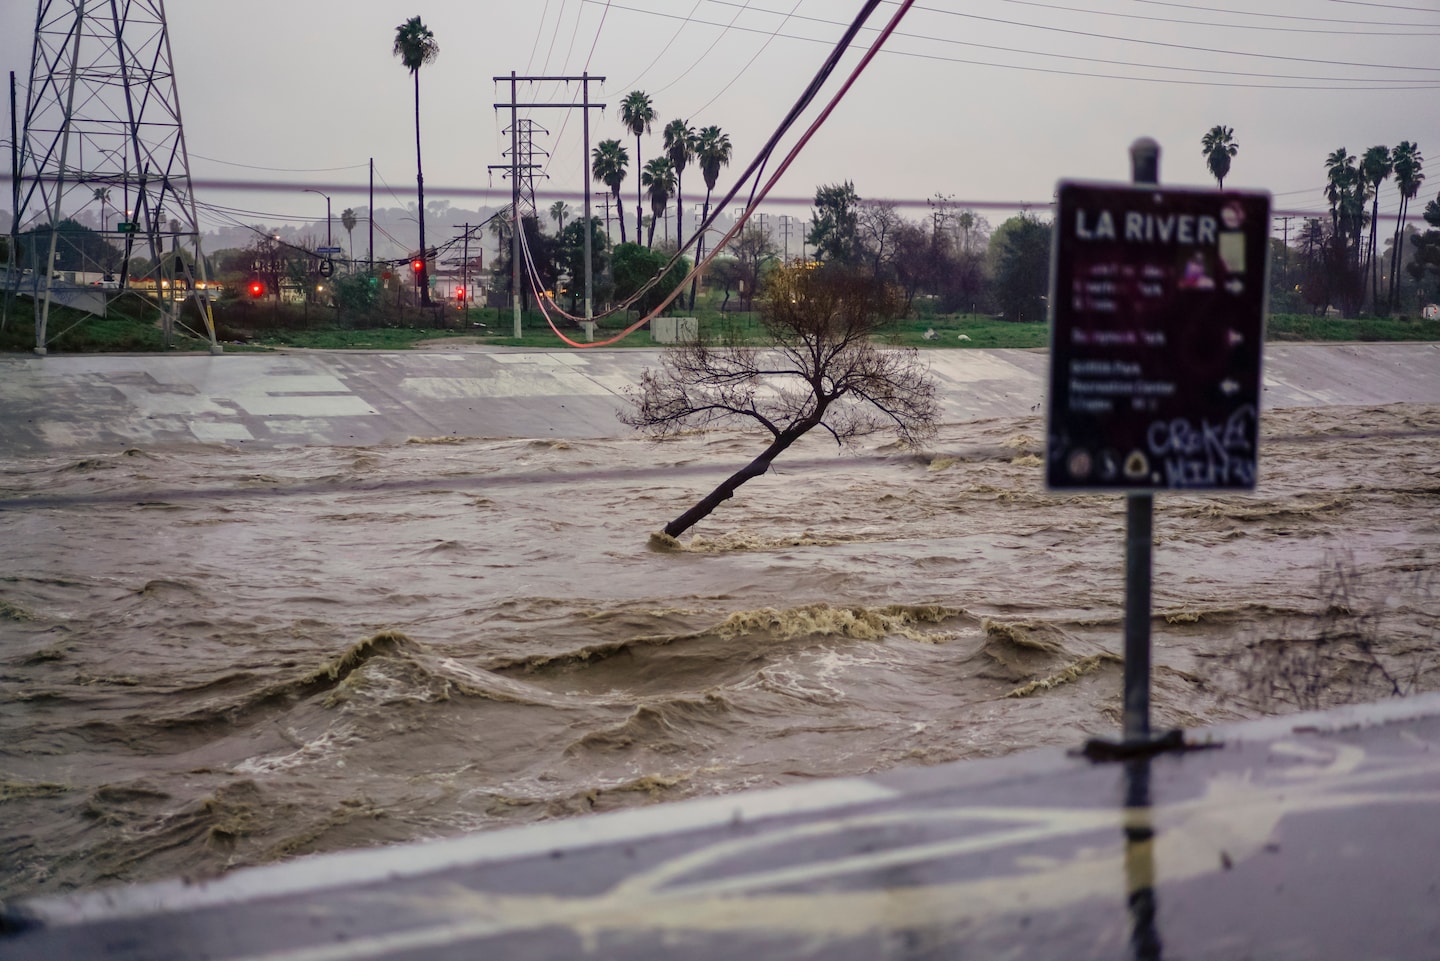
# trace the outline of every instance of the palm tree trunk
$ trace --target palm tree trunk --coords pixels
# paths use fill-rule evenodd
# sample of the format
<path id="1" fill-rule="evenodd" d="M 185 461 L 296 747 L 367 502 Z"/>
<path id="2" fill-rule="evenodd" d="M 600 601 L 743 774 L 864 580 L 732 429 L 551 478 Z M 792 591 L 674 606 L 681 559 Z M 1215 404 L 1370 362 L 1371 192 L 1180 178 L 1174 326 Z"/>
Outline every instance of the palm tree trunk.
<path id="1" fill-rule="evenodd" d="M 424 221 L 423 170 L 421 163 L 420 106 L 418 69 L 414 71 L 416 140 L 417 162 L 417 178 L 419 243 L 421 268 L 418 274 L 421 304 L 424 308 L 432 306 L 429 294 L 428 263 Z"/>
<path id="2" fill-rule="evenodd" d="M 641 162 L 640 136 L 637 132 L 636 139 L 637 203 L 636 227 L 637 243 L 639 243 L 643 224 L 642 179 L 643 168 Z"/>
<path id="3" fill-rule="evenodd" d="M 676 239 L 677 250 L 683 250 L 684 245 L 683 240 L 683 207 L 682 184 L 682 174 L 677 170 L 676 177 L 677 228 Z"/>
<path id="4" fill-rule="evenodd" d="M 1378 266 L 1377 262 L 1378 246 L 1378 200 L 1379 186 L 1378 181 L 1375 186 L 1375 194 L 1372 206 L 1372 215 L 1370 229 L 1368 264 L 1372 285 L 1372 298 L 1371 307 L 1373 313 L 1378 309 Z"/>
<path id="5" fill-rule="evenodd" d="M 617 184 L 612 190 L 615 200 L 615 207 L 617 219 L 619 223 L 622 244 L 627 243 L 624 219 L 623 203 L 620 186 Z"/>
<path id="6" fill-rule="evenodd" d="M 704 258 L 705 228 L 708 218 L 711 196 L 711 189 L 707 181 L 707 190 L 702 209 L 702 218 L 699 237 L 697 241 L 696 266 L 697 268 Z M 689 299 L 689 310 L 694 311 L 698 287 L 698 274 L 692 281 Z"/>
<path id="7" fill-rule="evenodd" d="M 1403 252 L 1405 241 L 1404 225 L 1408 206 L 1408 197 L 1402 192 L 1397 218 L 1397 223 L 1392 251 L 1392 262 L 1389 283 L 1389 292 L 1388 297 L 1389 309 L 1393 313 L 1397 304 L 1399 289 L 1400 270 L 1403 258 Z"/>

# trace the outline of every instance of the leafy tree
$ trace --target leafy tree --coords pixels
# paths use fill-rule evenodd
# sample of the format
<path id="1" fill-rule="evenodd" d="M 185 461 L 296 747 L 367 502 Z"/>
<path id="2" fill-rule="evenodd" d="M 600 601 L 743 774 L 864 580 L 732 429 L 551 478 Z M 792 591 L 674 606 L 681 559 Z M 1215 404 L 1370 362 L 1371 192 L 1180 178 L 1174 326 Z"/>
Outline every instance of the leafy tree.
<path id="1" fill-rule="evenodd" d="M 557 241 L 556 260 L 559 267 L 571 277 L 571 313 L 575 312 L 579 296 L 583 294 L 585 224 L 582 219 L 574 219 L 561 231 Z M 606 299 L 607 288 L 603 282 L 609 257 L 609 243 L 599 217 L 591 216 L 591 271 L 593 292 L 597 299 Z"/>
<path id="2" fill-rule="evenodd" d="M 775 260 L 778 250 L 768 232 L 754 221 L 747 223 L 733 243 L 732 248 L 735 254 L 736 268 L 735 279 L 742 287 L 746 309 L 751 308 L 756 293 L 762 284 L 765 262 Z"/>
<path id="3" fill-rule="evenodd" d="M 1393 168 L 1393 162 L 1389 148 L 1384 145 L 1376 145 L 1366 150 L 1360 162 L 1360 172 L 1362 180 L 1370 189 L 1372 196 L 1372 211 L 1370 221 L 1370 232 L 1366 257 L 1367 266 L 1365 273 L 1370 274 L 1372 292 L 1371 296 L 1372 308 L 1378 304 L 1377 248 L 1378 232 L 1378 202 L 1381 183 L 1391 175 Z"/>
<path id="4" fill-rule="evenodd" d="M 871 273 L 888 279 L 894 279 L 894 238 L 903 221 L 894 203 L 887 201 L 870 201 L 859 205 L 856 222 L 860 247 L 869 259 Z"/>
<path id="5" fill-rule="evenodd" d="M 676 119 L 667 124 L 663 130 L 663 140 L 665 149 L 675 174 L 675 191 L 677 211 L 676 246 L 681 250 L 684 246 L 683 234 L 684 216 L 683 187 L 683 172 L 692 160 L 696 159 L 696 149 L 698 138 L 695 130 L 682 119 Z"/>
<path id="6" fill-rule="evenodd" d="M 860 200 L 850 181 L 840 184 L 828 185 L 817 188 L 812 213 L 812 224 L 806 239 L 813 249 L 817 260 L 842 264 L 854 264 L 862 253 L 858 235 L 858 209 Z"/>
<path id="7" fill-rule="evenodd" d="M 423 180 L 423 168 L 421 162 L 419 71 L 422 66 L 433 62 L 438 56 L 439 48 L 432 32 L 417 16 L 410 18 L 397 27 L 392 53 L 401 58 L 404 67 L 411 72 L 414 81 L 418 208 L 419 250 L 427 250 L 425 235 Z M 422 306 L 431 306 L 428 278 L 428 268 L 423 263 L 418 277 Z"/>
<path id="8" fill-rule="evenodd" d="M 1011 321 L 1044 321 L 1046 317 L 1045 297 L 1048 289 L 1052 228 L 1032 214 L 1026 213 L 1008 219 L 991 236 L 991 254 L 994 262 L 995 298 L 1005 318 Z"/>
<path id="9" fill-rule="evenodd" d="M 1428 202 L 1423 213 L 1424 219 L 1433 228 L 1413 239 L 1414 255 L 1406 269 L 1419 286 L 1421 298 L 1429 297 L 1432 301 L 1440 299 L 1440 193 L 1435 199 Z"/>
<path id="10" fill-rule="evenodd" d="M 52 268 L 58 271 L 115 271 L 122 253 L 113 246 L 97 230 L 66 217 L 56 226 L 55 259 Z M 41 263 L 50 253 L 52 227 L 47 223 L 32 230 L 20 233 L 17 260 L 23 268 L 43 272 Z"/>
<path id="11" fill-rule="evenodd" d="M 663 217 L 671 196 L 676 188 L 677 181 L 674 169 L 668 157 L 659 157 L 650 159 L 641 175 L 641 182 L 646 187 L 650 198 L 652 213 L 646 247 L 653 247 L 653 238 L 656 224 Z"/>
<path id="12" fill-rule="evenodd" d="M 1217 125 L 1209 130 L 1202 138 L 1202 151 L 1205 156 L 1207 167 L 1212 175 L 1216 178 L 1219 189 L 1223 189 L 1223 182 L 1230 170 L 1232 158 L 1238 153 L 1238 144 L 1233 141 L 1233 128 Z"/>
<path id="13" fill-rule="evenodd" d="M 610 139 L 599 142 L 592 152 L 592 179 L 610 188 L 615 202 L 615 208 L 620 227 L 621 243 L 626 243 L 625 219 L 621 199 L 621 192 L 628 170 L 628 153 L 618 140 Z M 607 210 L 607 236 L 609 226 Z"/>
<path id="14" fill-rule="evenodd" d="M 331 283 L 332 295 L 337 307 L 346 314 L 369 314 L 378 307 L 380 300 L 380 289 L 378 278 L 368 273 L 360 272 L 332 278 Z"/>
<path id="15" fill-rule="evenodd" d="M 906 316 L 910 314 L 915 297 L 922 284 L 934 286 L 938 277 L 934 256 L 935 240 L 933 235 L 916 224 L 902 220 L 896 225 L 891 243 L 893 254 L 890 264 L 890 269 L 904 296 L 902 314 Z"/>
<path id="16" fill-rule="evenodd" d="M 535 268 L 533 282 L 542 290 L 553 289 L 558 273 L 557 265 L 558 245 L 556 238 L 543 232 L 536 216 L 522 216 L 521 225 L 524 232 L 524 244 L 528 249 Z M 493 264 L 491 289 L 497 292 L 513 294 L 514 277 L 513 264 L 513 244 L 501 245 Z M 522 306 L 528 304 L 530 293 L 528 284 L 522 279 L 521 283 L 520 298 Z M 522 278 L 528 275 L 528 270 L 521 270 Z"/>
<path id="17" fill-rule="evenodd" d="M 642 134 L 649 133 L 656 115 L 650 96 L 638 89 L 630 92 L 621 102 L 621 121 L 636 138 L 637 187 L 637 201 L 636 230 L 638 243 L 643 221 L 642 196 L 643 180 L 641 162 L 640 138 Z"/>
<path id="18" fill-rule="evenodd" d="M 1389 295 L 1390 310 L 1394 309 L 1398 297 L 1400 277 L 1400 267 L 1403 262 L 1406 235 L 1404 229 L 1409 203 L 1417 194 L 1424 179 L 1423 166 L 1423 157 L 1417 144 L 1407 141 L 1401 141 L 1392 152 L 1393 172 L 1397 188 L 1401 194 L 1393 247 Z"/>
<path id="19" fill-rule="evenodd" d="M 658 281 L 647 288 L 633 306 L 642 314 L 653 311 L 665 297 L 679 285 L 689 271 L 689 261 L 682 257 L 661 277 L 661 272 L 670 259 L 662 252 L 650 250 L 638 244 L 622 244 L 615 247 L 611 259 L 614 282 L 614 296 L 620 300 L 627 300 L 638 293 L 658 277 Z"/>
<path id="20" fill-rule="evenodd" d="M 895 289 L 866 274 L 838 268 L 782 267 L 768 287 L 761 318 L 769 343 L 765 348 L 733 346 L 714 348 L 700 341 L 682 343 L 664 350 L 659 368 L 644 371 L 639 385 L 626 391 L 632 407 L 619 413 L 621 421 L 658 441 L 686 430 L 758 424 L 771 438 L 764 451 L 664 528 L 664 534 L 674 539 L 713 512 L 749 480 L 766 475 L 775 459 L 813 429 L 822 428 L 842 447 L 880 431 L 892 431 L 901 441 L 917 447 L 934 433 L 940 412 L 935 384 L 913 350 L 882 350 L 873 340 L 894 318 L 899 300 Z"/>

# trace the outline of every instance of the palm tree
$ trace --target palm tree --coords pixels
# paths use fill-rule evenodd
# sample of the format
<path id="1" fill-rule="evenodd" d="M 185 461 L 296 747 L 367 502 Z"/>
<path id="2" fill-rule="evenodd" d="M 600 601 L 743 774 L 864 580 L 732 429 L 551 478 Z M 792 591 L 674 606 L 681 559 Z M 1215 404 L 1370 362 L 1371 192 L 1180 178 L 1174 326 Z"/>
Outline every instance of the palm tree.
<path id="1" fill-rule="evenodd" d="M 419 242 L 421 265 L 418 279 L 422 306 L 431 306 L 428 278 L 424 221 L 423 174 L 421 155 L 419 82 L 418 77 L 421 66 L 431 63 L 438 57 L 438 45 L 432 33 L 417 16 L 409 19 L 397 27 L 392 54 L 401 58 L 402 63 L 414 78 L 417 173 Z"/>
<path id="2" fill-rule="evenodd" d="M 347 208 L 341 213 L 342 226 L 347 232 L 349 239 L 349 258 L 354 261 L 353 244 L 353 229 L 358 223 L 358 218 L 352 208 Z"/>
<path id="3" fill-rule="evenodd" d="M 1372 311 L 1378 302 L 1377 250 L 1378 234 L 1378 211 L 1379 189 L 1382 182 L 1389 177 L 1393 169 L 1393 162 L 1390 151 L 1386 145 L 1376 145 L 1366 150 L 1360 162 L 1360 169 L 1362 180 L 1372 191 L 1373 197 L 1367 258 L 1367 272 L 1371 274 L 1372 284 Z"/>
<path id="4" fill-rule="evenodd" d="M 622 122 L 636 138 L 637 188 L 637 214 L 636 219 L 638 244 L 643 217 L 642 202 L 642 190 L 643 184 L 639 175 L 641 162 L 640 135 L 650 132 L 651 124 L 656 115 L 650 97 L 642 91 L 637 89 L 626 95 L 621 104 L 621 112 Z"/>
<path id="5" fill-rule="evenodd" d="M 549 207 L 549 215 L 557 222 L 557 236 L 563 233 L 565 217 L 568 215 L 569 211 L 568 205 L 562 200 L 557 200 Z"/>
<path id="6" fill-rule="evenodd" d="M 641 175 L 642 184 L 648 189 L 653 217 L 650 222 L 646 247 L 653 248 L 653 237 L 656 223 L 663 217 L 667 205 L 677 186 L 677 178 L 672 164 L 668 157 L 656 157 L 647 163 Z"/>
<path id="7" fill-rule="evenodd" d="M 615 207 L 620 226 L 621 244 L 626 243 L 625 219 L 621 202 L 621 190 L 628 172 L 628 153 L 616 138 L 602 141 L 592 151 L 592 179 L 609 187 L 615 200 Z M 606 227 L 607 237 L 609 233 L 608 210 Z"/>
<path id="8" fill-rule="evenodd" d="M 1415 197 L 1424 179 L 1422 157 L 1418 145 L 1409 141 L 1401 141 L 1392 152 L 1391 157 L 1395 182 L 1401 196 L 1394 241 L 1392 247 L 1392 260 L 1388 302 L 1392 312 L 1398 295 L 1399 279 L 1406 236 L 1404 226 L 1410 200 Z"/>
<path id="9" fill-rule="evenodd" d="M 100 202 L 102 209 L 102 233 L 107 229 L 108 211 L 108 205 L 110 190 L 107 186 L 94 189 L 93 195 L 94 199 Z"/>
<path id="10" fill-rule="evenodd" d="M 677 231 L 676 238 L 677 248 L 683 248 L 683 221 L 684 209 L 682 189 L 683 171 L 688 164 L 696 155 L 696 132 L 682 119 L 676 119 L 667 124 L 663 131 L 664 145 L 675 175 L 675 192 L 677 208 Z"/>
<path id="11" fill-rule="evenodd" d="M 1340 239 L 1343 245 L 1351 232 L 1350 221 L 1354 205 L 1354 193 L 1357 186 L 1363 190 L 1358 170 L 1355 165 L 1356 158 L 1342 147 L 1332 152 L 1326 159 L 1327 182 L 1325 195 L 1331 209 L 1333 234 Z"/>
<path id="12" fill-rule="evenodd" d="M 697 245 L 697 265 L 704 257 L 704 224 L 708 223 L 711 196 L 718 179 L 721 167 L 729 164 L 732 152 L 732 148 L 728 135 L 724 134 L 718 126 L 712 125 L 701 129 L 696 139 L 695 152 L 707 188 L 702 210 L 702 234 Z M 690 296 L 690 307 L 693 311 L 698 285 L 698 278 L 692 285 Z"/>
<path id="13" fill-rule="evenodd" d="M 1217 125 L 1209 130 L 1202 138 L 1202 152 L 1205 156 L 1208 169 L 1217 180 L 1218 187 L 1223 190 L 1223 181 L 1230 171 L 1231 160 L 1238 152 L 1238 144 L 1233 141 L 1233 128 Z"/>
<path id="14" fill-rule="evenodd" d="M 496 211 L 489 220 L 489 231 L 497 240 L 497 247 L 503 251 L 509 243 L 512 233 L 511 227 L 512 221 L 511 205 L 507 204 Z"/>
<path id="15" fill-rule="evenodd" d="M 696 143 L 696 155 L 707 189 L 702 211 L 702 223 L 708 219 L 711 196 L 718 179 L 720 169 L 730 163 L 732 147 L 727 135 L 721 132 L 719 126 L 707 126 L 700 131 Z"/>

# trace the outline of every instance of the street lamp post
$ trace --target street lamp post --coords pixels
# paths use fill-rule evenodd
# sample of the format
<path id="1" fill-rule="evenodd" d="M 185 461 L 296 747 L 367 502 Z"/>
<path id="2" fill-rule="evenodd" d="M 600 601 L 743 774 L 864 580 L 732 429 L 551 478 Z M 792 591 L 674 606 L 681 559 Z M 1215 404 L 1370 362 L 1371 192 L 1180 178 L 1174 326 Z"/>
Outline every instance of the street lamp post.
<path id="1" fill-rule="evenodd" d="M 331 220 L 331 197 L 322 191 L 311 188 L 302 188 L 302 192 L 312 192 L 325 198 L 327 207 L 327 238 L 326 243 L 327 247 L 332 245 Z"/>

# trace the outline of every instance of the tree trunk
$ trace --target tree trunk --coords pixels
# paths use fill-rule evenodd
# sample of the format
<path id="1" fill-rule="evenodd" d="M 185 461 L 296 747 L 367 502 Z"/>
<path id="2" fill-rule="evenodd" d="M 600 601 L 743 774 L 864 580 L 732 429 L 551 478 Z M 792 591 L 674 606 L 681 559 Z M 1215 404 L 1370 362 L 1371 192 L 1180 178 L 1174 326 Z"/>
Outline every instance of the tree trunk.
<path id="1" fill-rule="evenodd" d="M 637 211 L 635 225 L 637 239 L 636 244 L 640 243 L 643 226 L 643 205 L 642 201 L 643 171 L 641 164 L 641 146 L 640 135 L 636 132 L 636 161 L 637 183 Z"/>
<path id="2" fill-rule="evenodd" d="M 676 175 L 677 232 L 676 235 L 676 242 L 677 250 L 683 250 L 684 245 L 683 240 L 683 206 L 682 177 L 680 171 L 677 170 Z"/>
<path id="3" fill-rule="evenodd" d="M 710 514 L 724 502 L 732 497 L 735 491 L 747 481 L 763 475 L 768 471 L 773 460 L 819 421 L 806 421 L 800 426 L 795 426 L 778 436 L 767 449 L 749 464 L 728 478 L 691 508 L 664 527 L 664 534 L 676 538 Z"/>
<path id="4" fill-rule="evenodd" d="M 697 240 L 695 267 L 699 267 L 704 257 L 705 235 L 711 196 L 711 189 L 707 182 L 707 191 L 702 210 L 702 218 L 700 230 L 700 235 Z M 692 281 L 689 297 L 689 304 L 688 309 L 694 312 L 698 286 L 698 274 Z"/>
<path id="5" fill-rule="evenodd" d="M 1378 289 L 1378 206 L 1379 183 L 1376 183 L 1371 219 L 1369 245 L 1368 265 L 1371 283 L 1371 308 L 1372 314 L 1378 313 L 1379 304 Z"/>

